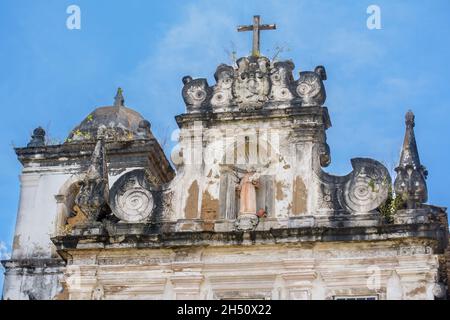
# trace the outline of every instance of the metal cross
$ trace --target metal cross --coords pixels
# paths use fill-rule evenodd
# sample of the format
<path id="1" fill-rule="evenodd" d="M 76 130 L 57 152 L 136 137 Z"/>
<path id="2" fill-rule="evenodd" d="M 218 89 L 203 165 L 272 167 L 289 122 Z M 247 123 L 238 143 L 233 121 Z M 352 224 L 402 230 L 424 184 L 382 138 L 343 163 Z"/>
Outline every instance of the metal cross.
<path id="1" fill-rule="evenodd" d="M 256 14 L 253 18 L 253 25 L 243 26 L 238 26 L 237 30 L 238 32 L 253 31 L 253 39 L 252 56 L 259 56 L 260 54 L 260 31 L 263 30 L 275 30 L 276 28 L 276 24 L 271 24 L 269 25 L 265 24 L 261 25 L 260 22 L 260 16 Z"/>

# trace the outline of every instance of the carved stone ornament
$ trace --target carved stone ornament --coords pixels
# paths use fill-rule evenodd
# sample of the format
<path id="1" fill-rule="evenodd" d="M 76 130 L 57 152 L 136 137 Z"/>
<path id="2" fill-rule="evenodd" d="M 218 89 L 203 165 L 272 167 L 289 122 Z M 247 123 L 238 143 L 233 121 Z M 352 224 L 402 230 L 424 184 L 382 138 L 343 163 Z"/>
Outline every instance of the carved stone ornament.
<path id="1" fill-rule="evenodd" d="M 292 101 L 297 106 L 321 106 L 325 102 L 326 96 L 323 81 L 327 78 L 324 66 L 317 66 L 314 71 L 301 72 L 299 80 L 295 81 L 292 73 L 295 66 L 291 61 L 271 61 L 263 56 L 251 56 L 238 59 L 235 67 L 223 64 L 219 65 L 214 75 L 216 83 L 213 87 L 209 87 L 206 79 L 193 79 L 189 75 L 183 78 L 184 86 L 182 92 L 183 98 L 186 104 L 188 113 L 212 112 L 227 112 L 231 111 L 266 108 L 279 108 L 281 104 L 287 106 Z"/>
<path id="2" fill-rule="evenodd" d="M 231 105 L 233 102 L 233 96 L 232 89 L 233 83 L 234 71 L 233 67 L 223 64 L 221 64 L 217 69 L 215 74 L 216 84 L 213 89 L 213 94 L 211 100 L 211 104 L 213 108 L 218 109 Z"/>
<path id="3" fill-rule="evenodd" d="M 146 172 L 143 170 L 134 170 L 122 176 L 113 186 L 110 193 L 110 202 L 112 211 L 115 216 L 121 220 L 126 222 L 133 223 L 142 222 L 149 218 L 154 207 L 154 200 L 151 191 L 150 192 L 151 186 L 146 176 Z"/>
<path id="4" fill-rule="evenodd" d="M 247 58 L 242 58 L 237 61 L 238 66 L 237 75 L 233 88 L 234 95 L 239 106 L 244 109 L 261 107 L 264 103 L 268 101 L 268 96 L 270 89 L 270 84 L 268 71 L 269 67 L 269 60 L 264 57 L 249 57 Z"/>
<path id="5" fill-rule="evenodd" d="M 187 107 L 188 112 L 194 113 L 196 112 L 200 112 L 207 107 L 207 104 L 210 97 L 210 89 L 206 79 L 193 79 L 189 76 L 185 76 L 183 79 L 184 86 L 182 91 L 182 95 L 184 100 Z"/>
<path id="6" fill-rule="evenodd" d="M 259 217 L 255 214 L 240 214 L 236 220 L 235 223 L 235 227 L 237 231 L 249 231 L 254 230 L 257 226 L 259 222 Z"/>
<path id="7" fill-rule="evenodd" d="M 295 91 L 302 101 L 302 106 L 320 106 L 325 102 L 326 96 L 325 87 L 324 89 L 323 81 L 327 79 L 325 69 L 323 66 L 316 67 L 314 72 L 308 71 L 304 72 L 300 72 L 300 76 L 299 80 L 295 84 Z"/>
<path id="8" fill-rule="evenodd" d="M 446 295 L 446 289 L 444 284 L 442 283 L 435 283 L 435 284 L 432 289 L 432 292 L 433 294 L 436 298 L 441 299 L 445 297 Z"/>
<path id="9" fill-rule="evenodd" d="M 84 179 L 79 182 L 80 189 L 75 199 L 75 204 L 84 214 L 89 221 L 97 221 L 100 217 L 109 212 L 108 197 L 109 190 L 106 158 L 104 142 L 101 134 L 99 132 L 99 140 L 98 140 L 91 158 L 91 163 L 89 168 L 85 175 Z"/>
<path id="10" fill-rule="evenodd" d="M 342 207 L 350 212 L 365 213 L 375 210 L 387 200 L 391 179 L 387 170 L 382 164 L 375 160 L 362 158 L 356 158 L 351 160 L 354 170 L 349 176 L 341 191 L 339 200 Z"/>
<path id="11" fill-rule="evenodd" d="M 330 148 L 328 144 L 327 143 L 323 143 L 320 145 L 319 152 L 319 158 L 321 167 L 327 167 L 331 162 L 331 157 Z"/>
<path id="12" fill-rule="evenodd" d="M 336 196 L 336 188 L 334 185 L 322 184 L 320 185 L 321 195 L 318 200 L 319 200 L 319 207 L 320 209 L 331 210 L 335 210 L 339 208 L 339 204 L 337 203 Z"/>
<path id="13" fill-rule="evenodd" d="M 295 67 L 292 61 L 283 61 L 281 62 L 275 62 L 271 71 L 270 79 L 272 84 L 271 89 L 270 96 L 270 100 L 277 101 L 288 101 L 293 100 L 294 96 L 290 90 L 291 83 L 295 82 L 294 81 L 292 73 Z"/>

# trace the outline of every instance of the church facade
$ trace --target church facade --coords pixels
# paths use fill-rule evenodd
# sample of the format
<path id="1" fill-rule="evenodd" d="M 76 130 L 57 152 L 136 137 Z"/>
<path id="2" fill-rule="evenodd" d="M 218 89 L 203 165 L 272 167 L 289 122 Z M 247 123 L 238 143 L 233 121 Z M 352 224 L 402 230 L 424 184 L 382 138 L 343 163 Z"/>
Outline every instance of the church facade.
<path id="1" fill-rule="evenodd" d="M 256 18 L 253 27 L 241 27 L 241 31 L 253 30 L 255 37 L 252 55 L 238 59 L 234 66 L 219 64 L 214 75 L 216 82 L 212 87 L 205 79 L 183 78 L 182 97 L 186 105 L 186 113 L 174 117 L 180 129 L 179 143 L 171 155 L 172 165 L 152 133 L 150 122 L 127 106 L 120 88 L 113 105 L 95 109 L 69 135 L 62 145 L 46 145 L 44 129 L 36 129 L 29 144 L 15 150 L 22 165 L 20 201 L 11 260 L 2 262 L 6 270 L 3 299 L 409 299 L 446 299 L 448 272 L 446 254 L 448 242 L 448 222 L 445 208 L 427 204 L 426 168 L 421 164 L 414 134 L 415 119 L 412 112 L 406 113 L 404 143 L 394 178 L 379 161 L 365 158 L 351 159 L 353 171 L 344 176 L 334 176 L 325 171 L 332 158 L 325 134 L 331 123 L 325 102 L 326 70 L 322 65 L 293 77 L 293 61 L 272 61 L 259 54 L 259 30 L 274 29 L 273 25 L 261 25 Z"/>

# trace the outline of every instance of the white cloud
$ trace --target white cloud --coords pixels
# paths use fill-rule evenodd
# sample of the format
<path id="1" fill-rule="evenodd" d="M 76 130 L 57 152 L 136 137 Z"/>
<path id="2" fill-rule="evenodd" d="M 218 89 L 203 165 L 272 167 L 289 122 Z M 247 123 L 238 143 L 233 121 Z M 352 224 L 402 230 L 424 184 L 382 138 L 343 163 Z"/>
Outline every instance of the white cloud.
<path id="1" fill-rule="evenodd" d="M 226 49 L 232 50 L 232 42 L 238 48 L 249 48 L 243 45 L 243 40 L 232 27 L 238 24 L 234 17 L 227 12 L 205 2 L 201 5 L 188 5 L 182 11 L 180 20 L 169 27 L 159 42 L 152 44 L 147 57 L 138 63 L 134 70 L 128 75 L 125 85 L 127 94 L 135 99 L 136 105 L 140 106 L 144 116 L 148 118 L 152 124 L 153 131 L 160 140 L 164 140 L 166 134 L 177 127 L 173 115 L 184 112 L 184 105 L 181 95 L 182 77 L 186 75 L 208 78 L 211 86 L 214 82 L 213 77 L 216 66 L 222 63 L 231 63 L 231 59 L 227 56 Z M 150 108 L 142 110 L 142 106 L 152 104 Z"/>

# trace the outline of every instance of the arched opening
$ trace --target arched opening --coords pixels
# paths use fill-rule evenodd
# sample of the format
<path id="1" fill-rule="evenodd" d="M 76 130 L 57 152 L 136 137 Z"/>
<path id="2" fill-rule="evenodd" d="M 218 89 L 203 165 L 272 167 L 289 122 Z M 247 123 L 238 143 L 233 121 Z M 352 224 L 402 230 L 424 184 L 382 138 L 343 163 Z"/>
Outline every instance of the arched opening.
<path id="1" fill-rule="evenodd" d="M 276 166 L 279 160 L 278 153 L 265 136 L 258 134 L 246 134 L 238 137 L 226 147 L 220 166 L 220 218 L 227 220 L 232 220 L 236 219 L 240 210 L 240 194 L 238 186 L 245 174 L 254 173 L 258 181 L 255 191 L 256 197 L 256 211 L 262 209 L 266 212 L 267 216 L 274 216 L 274 187 L 276 170 Z"/>
<path id="2" fill-rule="evenodd" d="M 60 234 L 64 233 L 68 218 L 75 216 L 76 214 L 74 210 L 75 204 L 75 199 L 80 189 L 79 185 L 79 181 L 81 181 L 81 176 L 74 176 L 67 180 L 64 184 L 60 189 L 59 193 L 55 197 L 57 204 L 57 214 L 55 224 L 55 233 Z"/>

